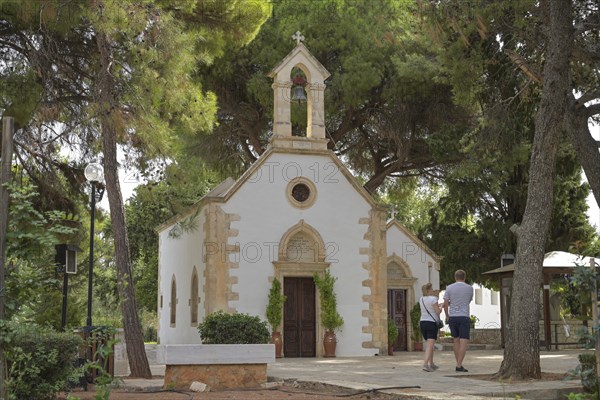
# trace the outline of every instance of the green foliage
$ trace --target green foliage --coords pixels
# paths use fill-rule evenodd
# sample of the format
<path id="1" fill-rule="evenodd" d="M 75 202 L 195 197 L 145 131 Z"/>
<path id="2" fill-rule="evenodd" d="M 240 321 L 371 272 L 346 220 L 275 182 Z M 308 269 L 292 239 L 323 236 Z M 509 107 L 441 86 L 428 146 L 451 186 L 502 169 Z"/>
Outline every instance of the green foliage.
<path id="1" fill-rule="evenodd" d="M 316 286 L 319 291 L 320 301 L 321 321 L 324 327 L 328 330 L 335 330 L 339 328 L 344 324 L 344 320 L 337 310 L 337 303 L 336 294 L 334 290 L 334 285 L 337 278 L 333 277 L 327 268 L 322 275 L 315 273 L 313 276 Z"/>
<path id="2" fill-rule="evenodd" d="M 416 6 L 414 2 L 377 0 L 366 2 L 350 0 L 299 0 L 273 2 L 273 17 L 263 25 L 255 40 L 239 50 L 229 52 L 201 71 L 204 85 L 217 93 L 219 105 L 219 123 L 211 137 L 203 138 L 200 150 L 206 159 L 219 163 L 248 164 L 265 150 L 271 133 L 273 103 L 272 82 L 266 75 L 293 49 L 292 35 L 299 29 L 306 38 L 305 43 L 312 53 L 332 75 L 327 81 L 325 121 L 332 148 L 344 156 L 353 170 L 365 177 L 373 191 L 389 176 L 412 176 L 429 172 L 449 161 L 459 141 L 459 131 L 450 127 L 469 123 L 464 110 L 452 104 L 452 93 L 443 73 L 443 67 L 435 62 L 432 43 L 417 30 Z M 298 111 L 294 105 L 292 109 L 293 131 L 299 130 L 302 134 L 306 126 L 305 107 Z"/>
<path id="3" fill-rule="evenodd" d="M 567 400 L 594 400 L 598 397 L 594 394 L 584 393 L 574 393 L 572 392 L 567 395 Z"/>
<path id="4" fill-rule="evenodd" d="M 579 375 L 581 380 L 582 385 L 587 393 L 594 392 L 598 392 L 598 381 L 596 369 L 596 358 L 595 354 L 591 352 L 583 353 L 578 355 L 579 365 L 572 371 L 575 375 Z"/>
<path id="5" fill-rule="evenodd" d="M 156 312 L 154 311 L 140 310 L 140 319 L 142 327 L 144 338 L 144 342 L 157 342 L 158 339 L 157 332 L 158 321 Z"/>
<path id="6" fill-rule="evenodd" d="M 471 315 L 470 318 L 470 325 L 471 329 L 475 328 L 476 324 L 479 322 L 479 318 L 477 316 L 473 315 Z"/>
<path id="7" fill-rule="evenodd" d="M 556 293 L 558 298 L 560 301 L 560 315 L 564 318 L 572 318 L 584 320 L 589 319 L 589 312 L 591 309 L 591 300 L 588 291 L 580 289 L 570 275 L 564 275 L 557 279 L 555 278 L 551 283 L 551 292 Z"/>
<path id="8" fill-rule="evenodd" d="M 452 273 L 459 268 L 465 269 L 471 281 L 485 282 L 482 272 L 498 267 L 501 253 L 516 253 L 516 240 L 509 227 L 521 223 L 525 208 L 529 178 L 529 160 L 535 127 L 534 117 L 540 100 L 540 87 L 524 74 L 515 73 L 515 57 L 523 57 L 518 65 L 537 65 L 543 57 L 537 50 L 546 46 L 538 41 L 546 36 L 536 31 L 540 28 L 538 4 L 530 0 L 518 2 L 476 2 L 430 3 L 421 10 L 424 30 L 438 46 L 432 47 L 438 61 L 445 69 L 452 84 L 455 101 L 472 110 L 475 124 L 461 135 L 459 150 L 465 156 L 463 161 L 444 171 L 445 194 L 431 211 L 431 231 L 419 234 L 433 250 L 444 255 L 440 277 L 441 284 L 450 284 L 453 280 Z M 588 184 L 582 184 L 581 169 L 569 143 L 562 143 L 558 154 L 552 220 L 547 237 L 546 250 L 566 250 L 575 243 L 589 243 L 594 236 L 585 215 Z"/>
<path id="9" fill-rule="evenodd" d="M 393 343 L 397 339 L 398 335 L 399 334 L 398 329 L 393 319 L 388 319 L 388 343 Z"/>
<path id="10" fill-rule="evenodd" d="M 198 328 L 203 344 L 266 344 L 269 340 L 269 333 L 266 322 L 261 320 L 259 317 L 241 313 L 231 314 L 224 313 L 223 311 L 219 311 L 206 316 L 203 322 L 199 324 Z"/>
<path id="11" fill-rule="evenodd" d="M 430 184 L 423 178 L 415 177 L 392 181 L 386 184 L 381 188 L 382 196 L 382 201 L 394 207 L 396 212 L 395 218 L 414 233 L 420 238 L 425 237 L 430 232 L 431 218 L 431 210 L 435 209 L 441 197 L 445 195 L 445 191 L 442 185 Z"/>
<path id="12" fill-rule="evenodd" d="M 572 275 L 567 278 L 568 282 L 562 286 L 566 288 L 561 291 L 561 304 L 575 317 L 583 320 L 587 320 L 591 319 L 591 302 L 589 293 L 596 287 L 600 287 L 600 276 L 597 265 L 594 272 L 588 265 L 578 264 L 574 269 Z M 587 348 L 594 346 L 594 338 L 590 336 L 590 332 L 586 331 L 581 333 L 581 343 L 587 343 Z"/>
<path id="13" fill-rule="evenodd" d="M 19 185 L 14 183 L 8 183 L 7 187 L 11 201 L 9 209 L 9 223 L 7 233 L 8 257 L 32 260 L 36 256 L 43 256 L 48 249 L 53 250 L 54 245 L 69 238 L 76 232 L 72 219 L 66 213 L 58 211 L 40 211 L 35 207 L 34 202 L 39 195 L 36 186 L 32 184 Z"/>
<path id="14" fill-rule="evenodd" d="M 281 291 L 281 284 L 279 280 L 275 277 L 273 280 L 272 285 L 269 292 L 266 313 L 267 320 L 272 329 L 273 333 L 277 329 L 281 322 L 283 310 L 283 306 L 286 300 L 286 296 L 283 295 Z"/>
<path id="15" fill-rule="evenodd" d="M 68 239 L 76 239 L 79 224 L 73 217 L 57 211 L 39 211 L 35 203 L 38 198 L 37 187 L 26 182 L 20 185 L 11 183 L 7 185 L 11 199 L 7 231 L 6 280 L 7 285 L 6 310 L 9 317 L 19 315 L 21 320 L 51 325 L 58 329 L 60 322 L 60 294 L 62 290 L 62 276 L 57 275 L 54 263 L 55 250 L 53 245 L 63 242 L 72 242 Z M 76 319 L 78 314 L 75 308 L 71 307 L 69 317 Z"/>
<path id="16" fill-rule="evenodd" d="M 413 306 L 410 312 L 410 316 L 412 327 L 412 333 L 411 337 L 414 342 L 420 342 L 422 339 L 422 335 L 419 327 L 421 315 L 420 305 L 418 303 Z"/>
<path id="17" fill-rule="evenodd" d="M 62 303 L 62 278 L 54 281 L 53 286 L 46 286 L 38 290 L 42 291 L 35 298 L 29 299 L 29 301 L 21 304 L 19 315 L 14 317 L 21 320 L 26 320 L 42 326 L 47 326 L 57 331 L 61 329 Z M 67 298 L 66 331 L 81 326 L 81 321 L 84 321 L 86 309 L 86 305 L 81 296 L 77 296 L 75 291 L 71 290 L 74 283 L 72 278 L 70 284 L 71 286 Z M 22 274 L 17 282 L 23 282 Z M 28 269 L 31 267 L 23 265 L 24 269 Z M 21 270 L 19 275 L 25 271 Z M 29 277 L 32 274 L 28 273 Z M 52 279 L 54 274 L 52 273 Z"/>
<path id="18" fill-rule="evenodd" d="M 3 320 L 0 328 L 2 344 L 5 348 L 8 370 L 8 376 L 9 400 L 28 400 L 32 399 L 45 400 L 53 400 L 58 392 L 65 389 L 68 383 L 77 381 L 82 372 L 74 367 L 81 342 L 80 337 L 71 333 L 57 333 L 36 325 L 10 323 Z"/>
<path id="19" fill-rule="evenodd" d="M 127 227 L 130 245 L 130 251 L 133 263 L 133 275 L 139 308 L 154 312 L 157 308 L 158 256 L 158 238 L 155 229 L 177 213 L 184 212 L 215 185 L 221 178 L 218 174 L 205 167 L 199 159 L 189 159 L 181 159 L 178 163 L 167 166 L 164 175 L 161 180 L 153 180 L 136 188 L 134 195 L 126 204 Z"/>
<path id="20" fill-rule="evenodd" d="M 574 268 L 574 272 L 571 278 L 571 282 L 582 291 L 587 292 L 591 291 L 594 286 L 600 279 L 599 275 L 597 271 L 592 271 L 592 269 L 582 264 L 578 265 Z"/>

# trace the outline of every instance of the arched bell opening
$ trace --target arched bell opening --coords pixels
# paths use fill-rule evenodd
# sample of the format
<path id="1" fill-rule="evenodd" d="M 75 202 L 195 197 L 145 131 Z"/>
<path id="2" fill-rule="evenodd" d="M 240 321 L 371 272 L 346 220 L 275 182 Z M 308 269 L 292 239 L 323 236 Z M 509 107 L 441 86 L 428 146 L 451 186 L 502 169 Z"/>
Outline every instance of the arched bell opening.
<path id="1" fill-rule="evenodd" d="M 307 137 L 307 116 L 308 100 L 306 88 L 308 83 L 308 78 L 302 68 L 296 66 L 291 69 L 290 80 L 292 83 L 290 98 L 292 136 Z"/>

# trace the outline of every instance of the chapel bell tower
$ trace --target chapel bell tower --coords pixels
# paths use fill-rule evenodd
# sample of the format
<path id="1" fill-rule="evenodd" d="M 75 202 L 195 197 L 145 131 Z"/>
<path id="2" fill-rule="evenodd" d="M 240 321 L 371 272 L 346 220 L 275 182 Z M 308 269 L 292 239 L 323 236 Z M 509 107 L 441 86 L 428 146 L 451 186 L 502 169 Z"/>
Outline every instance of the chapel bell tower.
<path id="1" fill-rule="evenodd" d="M 321 150 L 327 150 L 327 140 L 325 136 L 324 93 L 326 86 L 324 82 L 330 75 L 323 65 L 313 56 L 302 42 L 305 38 L 297 31 L 292 37 L 297 41 L 296 47 L 283 59 L 281 63 L 269 73 L 269 77 L 273 78 L 274 103 L 273 136 L 271 143 L 272 147 L 295 148 Z M 307 120 L 306 137 L 292 136 L 291 114 L 292 94 L 292 88 L 295 82 L 292 73 L 295 68 L 301 69 L 306 81 L 302 83 L 306 92 Z"/>

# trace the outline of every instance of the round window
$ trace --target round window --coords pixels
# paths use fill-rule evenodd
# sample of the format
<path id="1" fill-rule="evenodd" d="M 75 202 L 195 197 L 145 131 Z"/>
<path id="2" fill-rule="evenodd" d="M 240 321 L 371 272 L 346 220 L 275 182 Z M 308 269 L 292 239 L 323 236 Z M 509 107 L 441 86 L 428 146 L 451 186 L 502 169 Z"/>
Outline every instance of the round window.
<path id="1" fill-rule="evenodd" d="M 292 197 L 297 201 L 301 203 L 305 202 L 310 196 L 310 189 L 306 184 L 302 183 L 297 183 L 299 184 L 294 185 L 292 189 Z"/>
<path id="2" fill-rule="evenodd" d="M 317 189 L 313 182 L 306 178 L 302 177 L 297 177 L 288 183 L 286 191 L 287 197 L 291 204 L 295 207 L 305 209 L 312 206 L 316 199 Z"/>

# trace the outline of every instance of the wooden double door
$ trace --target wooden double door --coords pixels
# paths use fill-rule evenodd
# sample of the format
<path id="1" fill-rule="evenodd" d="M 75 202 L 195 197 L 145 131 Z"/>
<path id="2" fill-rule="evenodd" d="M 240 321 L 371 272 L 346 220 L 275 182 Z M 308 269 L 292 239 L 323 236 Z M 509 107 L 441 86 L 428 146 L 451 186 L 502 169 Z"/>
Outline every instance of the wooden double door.
<path id="1" fill-rule="evenodd" d="M 283 342 L 283 351 L 285 357 L 316 357 L 316 319 L 315 286 L 313 278 L 299 277 L 283 277 L 284 294 L 287 298 L 284 305 Z"/>
<path id="2" fill-rule="evenodd" d="M 394 351 L 407 351 L 407 289 L 388 289 L 388 317 L 394 321 L 398 329 L 399 334 L 396 340 L 393 344 Z"/>

